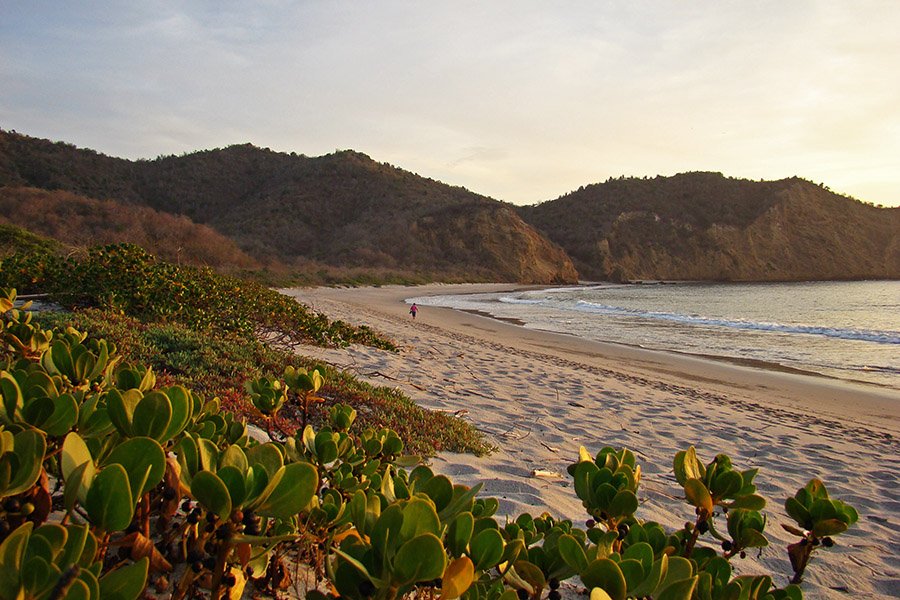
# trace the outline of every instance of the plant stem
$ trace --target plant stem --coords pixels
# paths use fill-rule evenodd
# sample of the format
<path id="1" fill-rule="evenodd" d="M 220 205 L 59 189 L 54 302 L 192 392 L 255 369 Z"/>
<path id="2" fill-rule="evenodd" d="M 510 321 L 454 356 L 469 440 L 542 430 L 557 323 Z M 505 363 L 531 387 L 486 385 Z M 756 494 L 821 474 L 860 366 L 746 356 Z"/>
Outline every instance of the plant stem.
<path id="1" fill-rule="evenodd" d="M 793 552 L 797 545 L 793 544 L 788 547 L 792 560 L 792 565 L 794 568 L 794 576 L 791 581 L 792 584 L 800 584 L 806 567 L 810 559 L 815 546 L 808 539 L 806 542 L 795 555 Z"/>
<path id="2" fill-rule="evenodd" d="M 700 534 L 700 525 L 708 520 L 710 514 L 704 509 L 700 509 L 697 519 L 692 531 L 691 535 L 685 548 L 684 555 L 685 558 L 690 558 Z"/>
<path id="3" fill-rule="evenodd" d="M 231 547 L 231 543 L 223 543 L 219 549 L 215 567 L 212 574 L 211 591 L 210 600 L 218 600 L 221 598 L 222 586 L 227 557 Z"/>
<path id="4" fill-rule="evenodd" d="M 150 496 L 148 491 L 141 499 L 141 518 L 142 532 L 145 537 L 149 539 L 150 537 Z"/>

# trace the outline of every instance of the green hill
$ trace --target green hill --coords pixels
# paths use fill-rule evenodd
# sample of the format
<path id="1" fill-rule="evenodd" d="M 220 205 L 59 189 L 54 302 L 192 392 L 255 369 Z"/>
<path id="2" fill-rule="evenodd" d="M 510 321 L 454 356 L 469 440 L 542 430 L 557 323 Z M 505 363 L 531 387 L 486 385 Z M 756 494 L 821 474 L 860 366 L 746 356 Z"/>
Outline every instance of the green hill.
<path id="1" fill-rule="evenodd" d="M 11 191 L 26 186 L 82 197 L 58 197 L 51 207 L 22 221 L 13 205 L 0 206 L 0 218 L 52 237 L 63 235 L 51 223 L 57 215 L 106 211 L 110 218 L 76 217 L 89 228 L 91 239 L 136 242 L 173 261 L 172 248 L 180 248 L 177 259 L 208 264 L 258 264 L 279 272 L 336 274 L 337 278 L 363 273 L 417 280 L 559 283 L 585 279 L 776 280 L 900 278 L 900 209 L 876 208 L 796 177 L 778 181 L 747 181 L 701 172 L 666 177 L 609 179 L 536 206 L 517 207 L 405 171 L 350 150 L 317 157 L 280 153 L 246 144 L 150 160 L 128 161 L 71 146 L 0 130 L 0 186 L 7 186 L 5 196 L 31 195 L 50 206 L 50 196 L 40 196 L 36 190 Z M 142 234 L 148 220 L 160 225 L 153 233 Z M 156 213 L 133 213 L 122 204 Z M 213 247 L 224 254 L 216 259 L 208 254 Z M 190 225 L 208 227 L 186 235 Z M 198 238 L 198 247 L 188 245 L 186 238 Z M 106 202 L 87 207 L 90 198 Z M 148 239 L 164 240 L 153 247 Z"/>
<path id="2" fill-rule="evenodd" d="M 900 208 L 878 208 L 838 194 L 799 178 L 761 182 L 727 178 L 718 173 L 686 173 L 670 177 L 616 179 L 583 188 L 552 201 L 519 209 L 523 218 L 568 251 L 583 278 L 625 280 L 654 279 L 707 280 L 816 280 L 881 278 L 900 278 Z"/>
<path id="3" fill-rule="evenodd" d="M 578 276 L 565 253 L 526 224 L 509 205 L 375 161 L 360 153 L 347 151 L 316 158 L 278 153 L 247 144 L 150 161 L 127 161 L 66 145 L 4 132 L 0 134 L 0 185 L 38 187 L 50 190 L 63 190 L 93 198 L 110 198 L 185 217 L 223 233 L 257 261 L 300 269 L 323 265 L 340 269 L 365 268 L 411 273 L 439 280 L 486 280 L 537 283 L 574 282 Z"/>

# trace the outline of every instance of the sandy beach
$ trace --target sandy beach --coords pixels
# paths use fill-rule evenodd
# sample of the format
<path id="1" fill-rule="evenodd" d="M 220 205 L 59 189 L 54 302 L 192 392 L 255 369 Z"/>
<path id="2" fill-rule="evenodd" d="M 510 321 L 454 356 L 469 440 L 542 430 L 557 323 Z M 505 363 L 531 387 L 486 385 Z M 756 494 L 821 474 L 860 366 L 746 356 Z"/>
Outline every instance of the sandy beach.
<path id="1" fill-rule="evenodd" d="M 432 460 L 433 468 L 468 486 L 484 481 L 483 494 L 499 498 L 501 513 L 513 517 L 522 512 L 547 512 L 582 525 L 586 515 L 565 471 L 583 445 L 593 454 L 606 445 L 631 448 L 644 469 L 639 517 L 676 528 L 694 516 L 671 472 L 674 454 L 693 444 L 704 463 L 720 452 L 729 454 L 738 469 L 761 468 L 756 484 L 767 500 L 769 547 L 733 563 L 741 574 L 772 573 L 780 586 L 786 583 L 791 570 L 785 548 L 792 539 L 780 526 L 789 522 L 783 508 L 784 500 L 814 476 L 824 480 L 831 495 L 852 504 L 861 514 L 857 526 L 836 538 L 837 546 L 814 556 L 802 586 L 808 598 L 895 598 L 900 596 L 900 413 L 900 393 L 894 390 L 597 342 L 535 330 L 468 313 L 425 306 L 413 322 L 403 299 L 416 296 L 512 289 L 511 285 L 435 285 L 414 287 L 281 290 L 330 317 L 370 326 L 394 339 L 402 349 L 396 354 L 358 346 L 340 350 L 303 347 L 301 353 L 342 367 L 375 384 L 399 388 L 423 407 L 454 413 L 475 425 L 498 450 L 484 458 L 446 453 Z"/>

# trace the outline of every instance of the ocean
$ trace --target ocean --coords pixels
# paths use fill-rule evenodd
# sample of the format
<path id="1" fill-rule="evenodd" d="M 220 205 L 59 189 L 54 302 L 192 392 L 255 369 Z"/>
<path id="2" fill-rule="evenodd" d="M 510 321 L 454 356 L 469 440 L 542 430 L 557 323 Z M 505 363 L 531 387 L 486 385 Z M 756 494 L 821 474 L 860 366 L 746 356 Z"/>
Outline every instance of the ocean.
<path id="1" fill-rule="evenodd" d="M 523 291 L 409 298 L 407 302 L 484 313 L 500 319 L 511 320 L 529 328 L 564 333 L 589 339 L 754 364 L 761 367 L 797 370 L 814 374 L 881 385 L 900 390 L 900 281 L 862 281 L 858 282 L 745 283 L 660 283 L 637 285 L 602 284 Z"/>

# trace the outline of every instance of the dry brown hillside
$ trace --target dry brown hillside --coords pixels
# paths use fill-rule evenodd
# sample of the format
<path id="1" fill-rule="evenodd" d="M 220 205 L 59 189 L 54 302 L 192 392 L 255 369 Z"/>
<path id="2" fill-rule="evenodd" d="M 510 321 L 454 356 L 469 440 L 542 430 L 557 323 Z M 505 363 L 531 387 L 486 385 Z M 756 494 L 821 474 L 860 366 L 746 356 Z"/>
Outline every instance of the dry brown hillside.
<path id="1" fill-rule="evenodd" d="M 511 281 L 534 283 L 574 282 L 578 276 L 567 254 L 523 221 L 509 205 L 378 162 L 358 152 L 345 151 L 315 158 L 274 152 L 247 144 L 150 161 L 126 161 L 63 144 L 0 131 L 0 184 L 69 191 L 94 198 L 110 198 L 186 217 L 224 234 L 257 260 L 297 267 L 313 264 L 345 268 L 367 268 L 412 273 L 436 280 Z"/>
<path id="2" fill-rule="evenodd" d="M 900 278 L 900 209 L 878 208 L 828 191 L 822 187 L 796 177 L 767 183 L 727 178 L 717 173 L 690 173 L 650 179 L 617 179 L 584 188 L 553 201 L 521 209 L 522 217 L 564 248 L 573 259 L 584 279 L 770 280 L 810 280 L 884 278 Z"/>
<path id="3" fill-rule="evenodd" d="M 258 267 L 258 263 L 237 247 L 234 242 L 206 226 L 194 223 L 186 217 L 160 212 L 147 207 L 126 204 L 110 200 L 104 201 L 87 198 L 63 191 L 50 191 L 33 188 L 0 186 L 0 223 L 7 223 L 21 227 L 39 235 L 55 239 L 72 246 L 87 246 L 126 242 L 137 244 L 154 254 L 169 261 L 208 266 L 220 269 L 248 269 Z"/>
<path id="4" fill-rule="evenodd" d="M 322 269 L 409 275 L 417 279 L 551 283 L 576 281 L 577 271 L 585 279 L 774 280 L 900 278 L 900 209 L 875 208 L 796 177 L 777 181 L 752 181 L 727 178 L 718 173 L 686 173 L 671 177 L 610 179 L 533 207 L 515 207 L 381 163 L 353 150 L 317 157 L 280 153 L 246 144 L 153 160 L 131 161 L 0 130 L 0 184 L 66 191 L 92 198 L 109 198 L 188 219 L 211 227 L 262 264 L 306 271 Z"/>

